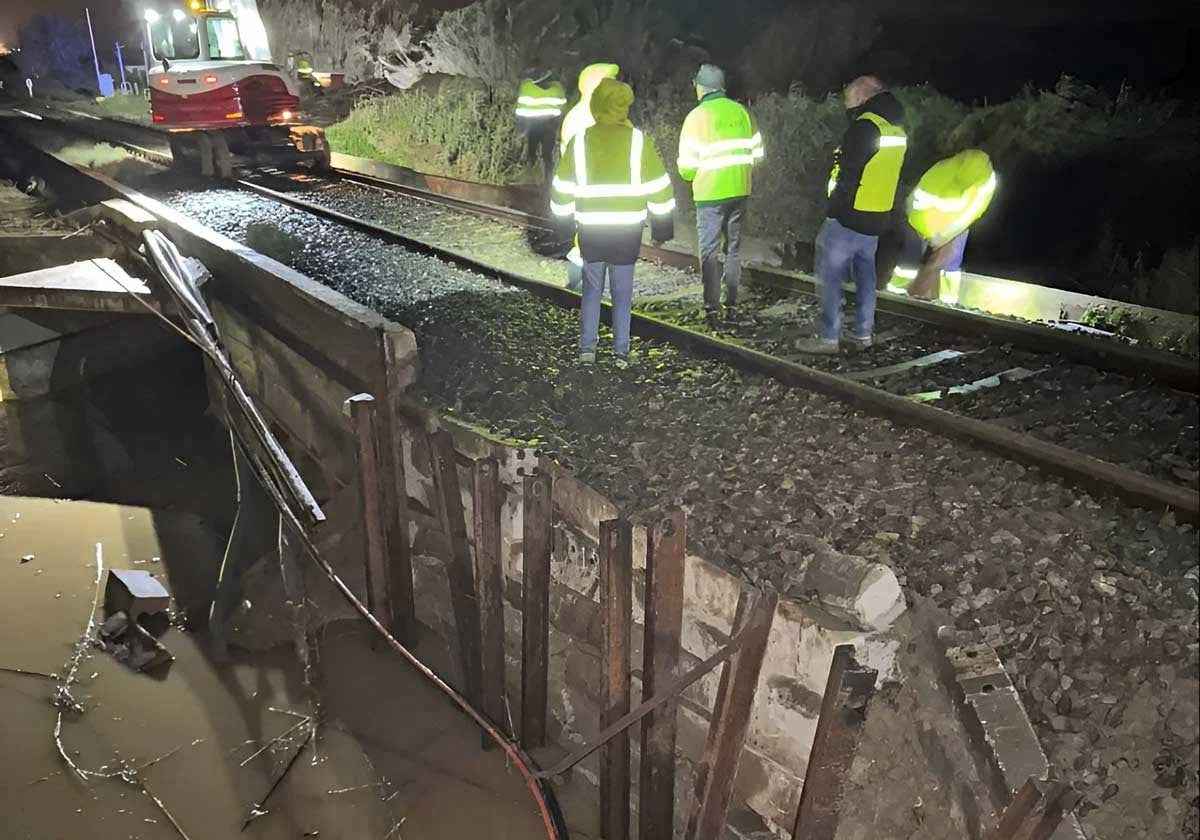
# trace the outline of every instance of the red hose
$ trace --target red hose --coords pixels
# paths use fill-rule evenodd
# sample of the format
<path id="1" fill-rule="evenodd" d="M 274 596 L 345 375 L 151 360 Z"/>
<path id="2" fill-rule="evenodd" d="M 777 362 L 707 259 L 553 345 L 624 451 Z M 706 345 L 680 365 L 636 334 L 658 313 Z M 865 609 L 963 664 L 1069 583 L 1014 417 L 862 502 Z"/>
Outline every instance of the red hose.
<path id="1" fill-rule="evenodd" d="M 302 539 L 314 560 L 353 606 L 375 629 L 387 642 L 429 680 L 451 698 L 497 745 L 501 747 L 518 768 L 537 803 L 549 840 L 567 840 L 565 827 L 558 824 L 561 820 L 556 803 L 553 808 L 532 768 L 533 761 L 518 744 L 512 741 L 466 699 L 396 639 L 391 634 L 356 596 L 331 567 L 317 552 L 302 530 Z"/>

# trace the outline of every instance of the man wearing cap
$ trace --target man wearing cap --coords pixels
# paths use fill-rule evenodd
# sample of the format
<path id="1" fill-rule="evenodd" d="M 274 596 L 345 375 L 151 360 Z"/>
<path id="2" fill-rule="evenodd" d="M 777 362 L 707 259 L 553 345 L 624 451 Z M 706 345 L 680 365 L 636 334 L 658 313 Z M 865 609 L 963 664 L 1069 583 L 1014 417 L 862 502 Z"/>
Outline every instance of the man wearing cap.
<path id="1" fill-rule="evenodd" d="M 678 170 L 681 177 L 692 184 L 697 221 L 699 255 L 704 291 L 704 303 L 710 328 L 717 328 L 720 319 L 722 274 L 720 268 L 720 254 L 725 256 L 724 279 L 726 316 L 732 319 L 735 315 L 741 274 L 740 243 L 747 202 L 752 186 L 752 168 L 764 155 L 762 139 L 748 110 L 726 96 L 724 71 L 715 65 L 703 63 L 693 80 L 699 105 L 690 112 L 683 125 L 679 143 Z"/>

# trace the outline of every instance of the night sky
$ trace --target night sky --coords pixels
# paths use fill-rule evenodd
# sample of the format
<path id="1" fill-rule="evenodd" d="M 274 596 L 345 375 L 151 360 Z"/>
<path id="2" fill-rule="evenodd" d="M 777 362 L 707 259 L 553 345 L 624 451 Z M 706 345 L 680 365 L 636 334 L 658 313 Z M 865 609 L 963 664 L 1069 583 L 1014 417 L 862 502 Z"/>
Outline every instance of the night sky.
<path id="1" fill-rule="evenodd" d="M 136 0 L 44 0 L 0 0 L 0 42 L 11 44 L 16 41 L 17 30 L 22 22 L 35 14 L 60 14 L 78 19 L 81 25 L 85 25 L 84 12 L 85 7 L 90 9 L 101 62 L 106 61 L 106 56 L 112 53 L 112 44 L 119 39 L 124 43 L 136 42 L 139 32 L 136 16 L 138 5 Z"/>
<path id="2" fill-rule="evenodd" d="M 946 93 L 966 100 L 1013 95 L 1026 82 L 1049 87 L 1063 71 L 1096 83 L 1119 85 L 1123 79 L 1150 90 L 1165 84 L 1191 98 L 1198 88 L 1194 81 L 1180 85 L 1181 79 L 1200 74 L 1200 34 L 1193 0 L 911 0 L 859 0 L 866 5 L 874 5 L 884 27 L 880 40 L 864 47 L 868 62 L 883 58 L 879 69 L 886 71 L 888 52 L 902 56 L 897 82 L 929 81 Z M 141 0 L 0 0 L 0 42 L 14 43 L 19 23 L 36 13 L 62 13 L 82 21 L 84 6 L 90 7 L 101 63 L 111 65 L 114 40 L 137 44 L 140 28 Z M 757 7 L 766 19 L 789 0 L 742 0 L 747 11 Z M 462 6 L 466 0 L 421 0 L 424 8 Z M 649 0 L 649 4 L 671 4 L 675 0 Z M 359 0 L 334 0 L 353 4 Z"/>

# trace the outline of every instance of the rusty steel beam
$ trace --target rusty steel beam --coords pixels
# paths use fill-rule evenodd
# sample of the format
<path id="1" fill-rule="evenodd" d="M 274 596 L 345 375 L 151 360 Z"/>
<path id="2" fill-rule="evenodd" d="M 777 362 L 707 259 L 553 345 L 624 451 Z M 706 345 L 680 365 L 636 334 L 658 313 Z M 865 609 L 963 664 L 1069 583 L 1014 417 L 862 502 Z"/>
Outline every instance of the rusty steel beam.
<path id="1" fill-rule="evenodd" d="M 456 628 L 460 648 L 465 694 L 475 707 L 482 707 L 482 667 L 480 647 L 480 615 L 476 592 L 474 568 L 468 542 L 465 513 L 452 434 L 442 429 L 432 435 L 429 442 L 434 462 L 443 529 L 449 541 L 451 554 L 447 568 Z"/>
<path id="2" fill-rule="evenodd" d="M 686 537 L 686 515 L 680 511 L 665 517 L 649 535 L 647 551 L 645 614 L 645 636 L 643 660 L 643 700 L 654 696 L 668 687 L 677 675 L 681 646 Z M 675 773 L 677 724 L 677 702 L 671 701 L 643 718 L 641 730 L 641 759 L 639 801 L 639 837 L 671 838 L 674 826 Z"/>
<path id="3" fill-rule="evenodd" d="M 391 630 L 403 644 L 410 645 L 417 641 L 417 626 L 409 526 L 408 495 L 401 430 L 403 426 L 399 411 L 399 399 L 403 390 L 394 342 L 387 331 L 378 329 L 382 360 L 383 390 L 381 449 L 387 517 L 386 522 L 388 553 L 392 591 L 393 623 Z"/>
<path id="4" fill-rule="evenodd" d="M 845 780 L 849 773 L 863 732 L 868 704 L 875 690 L 878 671 L 858 664 L 853 645 L 840 645 L 835 650 L 826 685 L 792 835 L 793 840 L 834 840 L 837 831 Z"/>
<path id="5" fill-rule="evenodd" d="M 995 830 L 988 836 L 988 840 L 1050 840 L 1066 817 L 1078 804 L 1083 796 L 1062 781 L 1040 781 L 1030 776 L 1003 813 Z"/>
<path id="6" fill-rule="evenodd" d="M 500 487 L 498 461 L 494 458 L 484 458 L 475 463 L 473 509 L 476 558 L 476 581 L 481 633 L 481 686 L 484 712 L 505 730 L 505 635 L 503 601 L 503 582 L 501 526 L 501 507 L 503 500 Z"/>
<path id="7" fill-rule="evenodd" d="M 522 677 L 521 728 L 521 742 L 526 749 L 545 745 L 548 696 L 549 632 L 549 598 L 553 536 L 552 501 L 552 479 L 547 474 L 540 474 L 524 477 L 523 492 Z"/>
<path id="8" fill-rule="evenodd" d="M 720 840 L 723 836 L 726 816 L 741 755 L 750 720 L 753 702 L 778 599 L 775 592 L 758 592 L 751 607 L 751 594 L 743 591 L 739 599 L 733 632 L 745 634 L 740 648 L 723 669 L 703 759 L 697 768 L 695 794 L 685 834 L 686 840 Z"/>
<path id="9" fill-rule="evenodd" d="M 579 748 L 552 767 L 538 772 L 538 778 L 550 778 L 563 774 L 621 733 L 663 705 L 677 698 L 684 691 L 718 666 L 730 659 L 739 649 L 745 636 L 744 631 L 714 654 L 677 679 L 602 730 L 593 743 Z"/>
<path id="10" fill-rule="evenodd" d="M 601 727 L 606 727 L 629 712 L 631 699 L 632 593 L 632 526 L 626 520 L 608 520 L 600 523 L 600 589 L 603 624 L 601 706 Z M 600 834 L 607 840 L 628 840 L 630 825 L 630 741 L 628 731 L 624 730 L 605 744 L 600 767 Z"/>
<path id="11" fill-rule="evenodd" d="M 368 394 L 359 394 L 346 399 L 345 406 L 350 417 L 358 468 L 360 501 L 363 514 L 363 527 L 367 554 L 366 573 L 368 608 L 372 615 L 385 626 L 391 626 L 393 616 L 387 562 L 387 537 L 383 511 L 384 491 L 381 483 L 379 445 L 377 433 L 377 410 L 374 398 Z"/>

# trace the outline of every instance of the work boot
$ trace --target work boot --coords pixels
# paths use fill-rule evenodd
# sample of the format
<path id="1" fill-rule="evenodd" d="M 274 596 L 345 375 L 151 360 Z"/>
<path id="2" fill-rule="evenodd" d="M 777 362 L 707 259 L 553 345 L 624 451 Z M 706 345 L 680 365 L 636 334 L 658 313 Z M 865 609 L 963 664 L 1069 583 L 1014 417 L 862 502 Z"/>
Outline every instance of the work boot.
<path id="1" fill-rule="evenodd" d="M 594 363 L 596 359 L 596 352 L 580 352 L 578 358 L 580 363 L 589 365 Z"/>
<path id="2" fill-rule="evenodd" d="M 708 310 L 705 317 L 708 328 L 714 332 L 719 330 L 721 326 L 721 321 L 719 312 L 716 310 Z"/>
<path id="3" fill-rule="evenodd" d="M 839 351 L 839 343 L 837 339 L 825 339 L 818 337 L 809 338 L 798 340 L 795 344 L 795 349 L 801 353 L 815 355 L 836 355 Z"/>
<path id="4" fill-rule="evenodd" d="M 737 325 L 741 323 L 741 309 L 735 304 L 727 304 L 725 308 L 724 319 L 726 325 Z"/>
<path id="5" fill-rule="evenodd" d="M 856 336 L 848 333 L 842 335 L 841 339 L 852 347 L 857 350 L 864 350 L 870 348 L 873 343 L 873 339 L 871 335 L 863 336 Z"/>

